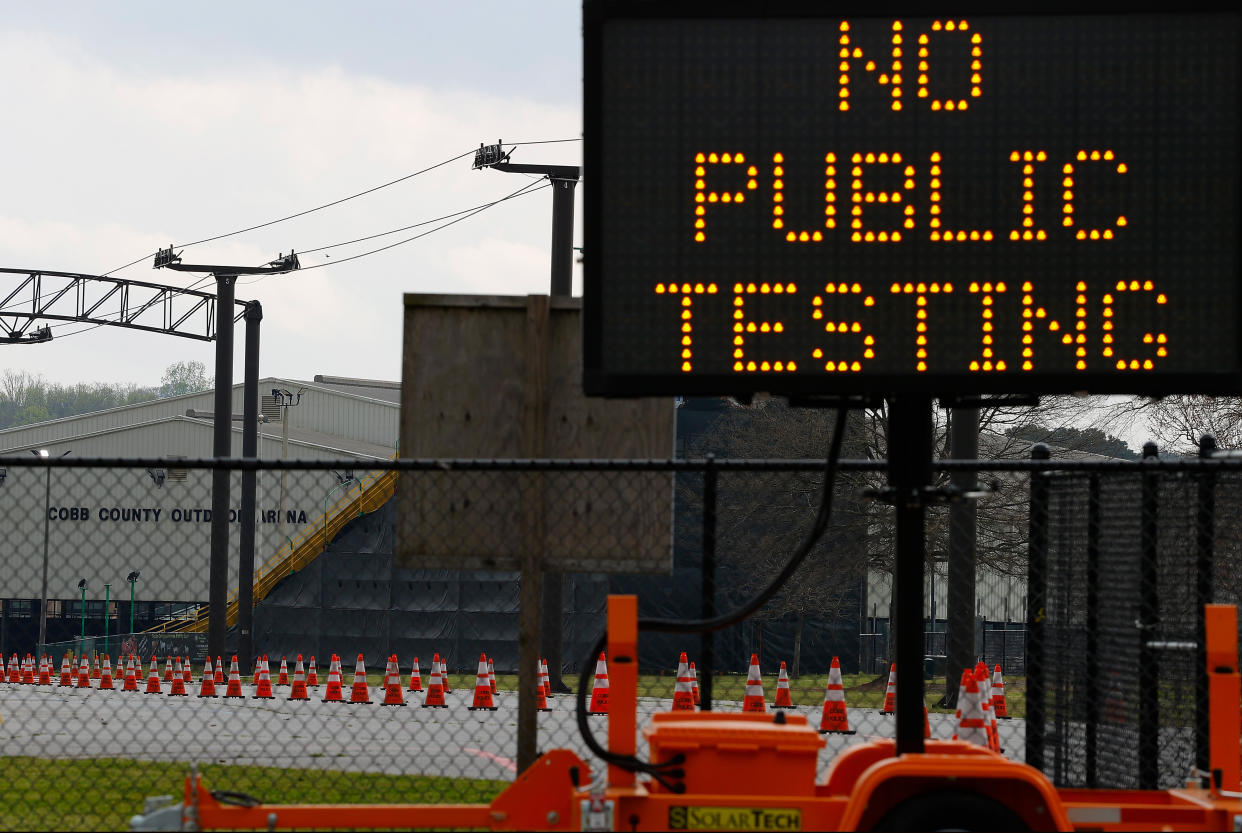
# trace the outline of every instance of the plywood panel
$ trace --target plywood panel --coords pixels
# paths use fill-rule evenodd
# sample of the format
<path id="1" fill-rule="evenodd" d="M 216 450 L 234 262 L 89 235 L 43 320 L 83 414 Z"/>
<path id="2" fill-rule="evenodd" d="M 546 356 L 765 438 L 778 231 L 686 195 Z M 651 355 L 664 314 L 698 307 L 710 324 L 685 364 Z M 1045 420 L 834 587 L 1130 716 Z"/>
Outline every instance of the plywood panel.
<path id="1" fill-rule="evenodd" d="M 669 399 L 617 400 L 586 399 L 581 390 L 581 304 L 576 300 L 515 297 L 406 295 L 400 450 L 402 458 L 667 458 L 672 454 L 674 409 Z M 672 477 L 665 473 L 521 473 L 444 471 L 402 474 L 397 485 L 397 559 L 402 566 L 466 569 L 518 569 L 523 548 L 538 546 L 545 569 L 612 572 L 667 572 L 671 567 Z M 547 304 L 546 320 L 538 310 Z"/>

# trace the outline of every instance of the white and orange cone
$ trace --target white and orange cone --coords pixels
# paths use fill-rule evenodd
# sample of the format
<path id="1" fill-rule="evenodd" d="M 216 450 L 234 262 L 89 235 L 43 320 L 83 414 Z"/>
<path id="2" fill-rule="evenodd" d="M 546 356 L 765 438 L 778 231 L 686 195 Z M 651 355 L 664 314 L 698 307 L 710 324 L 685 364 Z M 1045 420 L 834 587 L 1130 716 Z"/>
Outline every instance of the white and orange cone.
<path id="1" fill-rule="evenodd" d="M 330 663 L 327 682 L 324 695 L 324 702 L 344 702 L 342 674 L 338 655 L 333 654 L 331 658 Z"/>
<path id="2" fill-rule="evenodd" d="M 308 687 L 318 688 L 319 684 L 316 660 L 316 656 L 312 655 L 309 662 L 309 666 L 307 670 L 307 680 L 306 680 Z"/>
<path id="3" fill-rule="evenodd" d="M 367 681 L 363 655 L 360 653 L 357 658 L 352 687 L 350 701 L 351 704 L 368 704 L 373 702 L 370 698 L 369 687 Z"/>
<path id="4" fill-rule="evenodd" d="M 973 674 L 970 674 L 967 681 L 965 695 L 960 705 L 961 716 L 958 723 L 956 738 L 963 741 L 990 748 L 987 723 L 985 715 L 981 706 L 981 696 Z"/>
<path id="5" fill-rule="evenodd" d="M 90 688 L 91 684 L 89 660 L 87 656 L 82 656 L 76 684 L 78 688 Z"/>
<path id="6" fill-rule="evenodd" d="M 687 711 L 695 711 L 692 680 L 690 673 L 687 653 L 681 652 L 679 660 L 676 679 L 671 708 L 672 712 Z"/>
<path id="7" fill-rule="evenodd" d="M 843 681 L 838 657 L 834 656 L 832 660 L 828 677 L 819 733 L 854 734 L 849 724 L 847 707 L 845 702 Z"/>
<path id="8" fill-rule="evenodd" d="M 752 654 L 749 667 L 742 711 L 763 713 L 767 711 L 760 670 L 757 654 Z"/>
<path id="9" fill-rule="evenodd" d="M 592 715 L 607 715 L 609 706 L 609 683 L 607 671 L 606 657 L 605 653 L 601 652 L 598 659 L 592 691 L 590 705 L 588 713 Z"/>
<path id="10" fill-rule="evenodd" d="M 197 696 L 200 698 L 207 697 L 216 697 L 215 678 L 211 658 L 208 654 L 206 658 L 204 667 L 200 682 L 200 688 Z"/>
<path id="11" fill-rule="evenodd" d="M 490 689 L 493 696 L 494 697 L 498 696 L 498 690 L 495 675 L 493 659 L 489 657 L 487 661 L 488 675 Z"/>
<path id="12" fill-rule="evenodd" d="M 698 682 L 697 671 L 695 663 L 691 660 L 689 667 L 692 683 L 692 687 L 693 701 L 695 706 L 700 706 L 701 704 Z"/>
<path id="13" fill-rule="evenodd" d="M 293 676 L 293 681 L 288 700 L 293 701 L 309 701 L 309 696 L 307 686 L 306 675 L 302 660 L 302 655 L 298 654 L 296 661 Z"/>
<path id="14" fill-rule="evenodd" d="M 144 694 L 163 694 L 158 664 L 158 658 L 153 654 L 146 687 Z"/>
<path id="15" fill-rule="evenodd" d="M 892 662 L 890 669 L 885 695 L 884 702 L 880 714 L 894 714 L 896 710 L 896 687 L 897 683 L 896 672 L 896 665 Z"/>
<path id="16" fill-rule="evenodd" d="M 43 686 L 51 686 L 51 674 L 50 660 L 46 655 L 40 658 L 38 675 L 37 680 L 37 684 Z M 107 687 L 111 688 L 111 684 Z"/>
<path id="17" fill-rule="evenodd" d="M 451 692 L 451 689 L 448 674 L 446 658 L 441 658 L 439 662 L 440 681 L 443 692 L 447 694 Z"/>
<path id="18" fill-rule="evenodd" d="M 486 655 L 481 653 L 477 672 L 472 705 L 467 708 L 470 710 L 496 710 L 489 679 L 488 663 Z"/>
<path id="19" fill-rule="evenodd" d="M 233 655 L 231 661 L 229 675 L 224 696 L 226 698 L 244 698 L 238 664 L 237 656 Z"/>
<path id="20" fill-rule="evenodd" d="M 255 684 L 255 692 L 250 699 L 274 699 L 274 694 L 270 677 L 270 672 L 267 655 L 264 655 L 259 663 L 258 678 Z"/>
<path id="21" fill-rule="evenodd" d="M 1010 717 L 1007 712 L 1007 703 L 1005 694 L 1002 670 L 1000 664 L 996 664 L 992 678 L 992 697 L 993 713 L 996 719 L 1009 719 Z"/>
<path id="22" fill-rule="evenodd" d="M 773 704 L 774 708 L 790 709 L 797 708 L 792 702 L 788 675 L 785 661 L 781 661 L 779 672 L 775 699 Z"/>
<path id="23" fill-rule="evenodd" d="M 99 689 L 102 690 L 115 690 L 112 668 L 110 661 L 110 656 L 105 654 L 103 658 Z M 40 680 L 41 684 L 48 684 L 42 682 L 42 675 Z"/>
<path id="24" fill-rule="evenodd" d="M 288 686 L 290 682 L 286 656 L 282 656 L 277 685 Z"/>
<path id="25" fill-rule="evenodd" d="M 403 694 L 399 667 L 396 654 L 390 656 L 385 676 L 384 685 L 385 695 L 381 705 L 406 706 Z"/>
<path id="26" fill-rule="evenodd" d="M 408 691 L 415 692 L 420 692 L 423 690 L 419 665 L 419 659 L 416 655 L 413 660 L 408 688 Z"/>
<path id="27" fill-rule="evenodd" d="M 174 669 L 173 667 L 172 656 L 166 656 L 165 670 L 163 680 L 166 682 L 171 682 L 173 678 Z"/>
<path id="28" fill-rule="evenodd" d="M 59 685 L 63 687 L 67 687 L 72 685 L 72 671 L 69 658 L 66 654 L 62 659 Z M 17 658 L 15 654 L 10 664 L 10 675 L 9 682 L 18 682 L 21 678 L 13 676 L 17 673 Z"/>
<path id="29" fill-rule="evenodd" d="M 422 707 L 445 708 L 446 704 L 440 668 L 440 660 L 437 652 L 432 662 L 428 686 Z"/>
<path id="30" fill-rule="evenodd" d="M 550 685 L 550 678 L 547 664 L 545 658 L 540 658 L 539 684 L 545 698 L 552 696 Z"/>
<path id="31" fill-rule="evenodd" d="M 127 692 L 138 692 L 137 675 L 137 670 L 134 657 L 132 653 L 126 665 L 124 681 L 122 687 L 122 691 Z"/>

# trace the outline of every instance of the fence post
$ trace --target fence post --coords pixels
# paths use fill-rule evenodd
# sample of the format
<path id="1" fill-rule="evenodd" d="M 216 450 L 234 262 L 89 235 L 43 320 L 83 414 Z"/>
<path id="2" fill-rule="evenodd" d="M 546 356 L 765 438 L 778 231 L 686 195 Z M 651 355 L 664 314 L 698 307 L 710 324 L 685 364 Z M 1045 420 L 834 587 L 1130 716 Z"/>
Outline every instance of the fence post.
<path id="1" fill-rule="evenodd" d="M 715 466 L 715 456 L 709 453 L 706 457 L 706 466 L 704 474 L 701 580 L 701 618 L 705 620 L 715 618 L 716 521 L 718 472 Z M 700 635 L 700 664 L 702 672 L 699 682 L 701 709 L 706 712 L 712 709 L 714 661 L 714 632 L 707 632 Z"/>
<path id="2" fill-rule="evenodd" d="M 1085 732 L 1085 783 L 1088 788 L 1097 788 L 1097 732 L 1100 709 L 1100 696 L 1098 676 L 1092 671 L 1099 668 L 1099 551 L 1101 528 L 1100 505 L 1100 479 L 1098 474 L 1092 474 L 1089 479 L 1087 536 L 1086 597 L 1086 651 L 1085 666 L 1088 672 L 1085 676 L 1086 721 Z"/>
<path id="3" fill-rule="evenodd" d="M 1139 579 L 1139 647 L 1138 772 L 1140 789 L 1156 789 L 1159 776 L 1159 671 L 1157 654 L 1150 644 L 1159 634 L 1158 559 L 1158 473 L 1143 473 L 1142 480 Z M 1143 460 L 1158 460 L 1156 443 L 1150 441 L 1143 446 Z"/>
<path id="4" fill-rule="evenodd" d="M 1209 742 L 1210 738 L 1209 727 L 1208 678 L 1206 659 L 1205 605 L 1213 601 L 1214 544 L 1215 532 L 1216 475 L 1211 471 L 1200 475 L 1198 483 L 1196 533 L 1196 604 L 1194 613 L 1196 625 L 1195 676 L 1195 717 L 1196 767 L 1204 772 L 1210 768 Z M 1212 459 L 1217 448 L 1215 437 L 1204 434 L 1199 443 L 1199 459 Z"/>
<path id="5" fill-rule="evenodd" d="M 1038 769 L 1043 768 L 1045 730 L 1044 687 L 1044 625 L 1046 601 L 1046 569 L 1048 542 L 1047 528 L 1050 483 L 1047 470 L 1032 470 L 1030 478 L 1029 545 L 1027 595 L 1026 648 L 1026 763 Z M 1046 461 L 1050 459 L 1049 448 L 1041 442 L 1032 446 L 1031 461 Z"/>

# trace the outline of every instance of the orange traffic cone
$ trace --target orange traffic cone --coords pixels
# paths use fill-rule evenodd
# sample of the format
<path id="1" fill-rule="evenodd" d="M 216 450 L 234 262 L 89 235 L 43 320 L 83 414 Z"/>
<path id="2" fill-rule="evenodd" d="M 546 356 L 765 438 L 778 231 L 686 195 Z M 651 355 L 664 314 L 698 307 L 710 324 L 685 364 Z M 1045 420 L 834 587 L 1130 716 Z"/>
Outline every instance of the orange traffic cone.
<path id="1" fill-rule="evenodd" d="M 989 748 L 997 752 L 1001 752 L 997 730 L 997 723 L 992 712 L 992 702 L 991 679 L 985 664 L 980 663 L 976 670 L 975 679 L 979 690 L 981 707 L 983 712 L 988 736 Z"/>
<path id="2" fill-rule="evenodd" d="M 609 684 L 605 652 L 601 652 L 597 661 L 594 683 L 592 688 L 590 705 L 588 713 L 592 715 L 607 715 L 609 703 Z"/>
<path id="3" fill-rule="evenodd" d="M 110 660 L 110 656 L 105 654 L 103 658 L 99 689 L 102 690 L 114 690 L 115 688 Z M 46 684 L 51 682 L 45 683 L 41 674 L 40 680 L 40 684 Z"/>
<path id="4" fill-rule="evenodd" d="M 20 683 L 21 678 L 18 657 L 15 652 L 11 658 L 8 667 L 7 682 L 12 683 Z M 68 661 L 67 653 L 63 660 Z"/>
<path id="5" fill-rule="evenodd" d="M 230 670 L 225 693 L 225 698 L 243 698 L 240 674 L 236 655 L 232 655 Z"/>
<path id="6" fill-rule="evenodd" d="M 472 706 L 468 706 L 468 710 L 497 710 L 493 698 L 489 678 L 487 657 L 482 653 L 480 657 Z"/>
<path id="7" fill-rule="evenodd" d="M 359 654 L 357 658 L 351 693 L 350 703 L 357 704 L 368 704 L 372 702 L 369 695 L 369 687 L 367 683 L 365 667 L 363 655 Z"/>
<path id="8" fill-rule="evenodd" d="M 819 732 L 824 733 L 855 734 L 849 725 L 847 707 L 845 703 L 843 681 L 838 657 L 834 656 L 832 660 L 828 677 Z"/>
<path id="9" fill-rule="evenodd" d="M 224 685 L 225 681 L 223 677 L 223 665 L 221 657 L 217 655 L 214 670 L 214 679 L 213 681 L 215 685 Z"/>
<path id="10" fill-rule="evenodd" d="M 410 692 L 419 692 L 423 690 L 421 680 L 418 657 L 416 656 L 413 661 L 408 689 Z"/>
<path id="11" fill-rule="evenodd" d="M 680 655 L 674 692 L 672 702 L 672 711 L 695 711 L 692 681 L 690 674 L 687 654 L 683 651 Z"/>
<path id="12" fill-rule="evenodd" d="M 47 656 L 43 656 L 40 660 L 37 684 L 43 686 L 51 686 L 51 673 L 50 660 Z M 111 688 L 110 684 L 108 687 Z"/>
<path id="13" fill-rule="evenodd" d="M 742 712 L 766 712 L 766 705 L 764 696 L 761 676 L 757 654 L 752 654 L 748 674 Z"/>
<path id="14" fill-rule="evenodd" d="M 22 684 L 35 684 L 36 680 L 36 671 L 33 657 L 28 654 L 23 664 L 22 675 Z M 89 680 L 89 662 L 87 659 L 87 674 Z"/>
<path id="15" fill-rule="evenodd" d="M 282 656 L 277 685 L 287 686 L 290 684 L 286 657 Z"/>
<path id="16" fill-rule="evenodd" d="M 538 683 L 536 689 L 537 711 L 544 712 L 549 712 L 551 709 L 548 704 L 547 694 L 542 683 Z"/>
<path id="17" fill-rule="evenodd" d="M 439 664 L 439 668 L 442 688 L 445 694 L 447 694 L 451 692 L 446 660 L 442 658 Z"/>
<path id="18" fill-rule="evenodd" d="M 182 668 L 183 672 L 183 680 L 187 688 L 193 684 L 192 666 L 189 655 L 184 660 Z"/>
<path id="19" fill-rule="evenodd" d="M 343 691 L 342 673 L 338 655 L 333 654 L 330 661 L 327 684 L 325 689 L 324 702 L 344 702 Z"/>
<path id="20" fill-rule="evenodd" d="M 992 678 L 992 686 L 993 698 L 992 703 L 994 716 L 998 719 L 1009 719 L 1007 712 L 1007 704 L 1001 667 L 999 664 L 996 664 Z"/>
<path id="21" fill-rule="evenodd" d="M 187 696 L 188 694 L 183 674 L 182 669 L 174 668 L 175 672 L 172 680 L 168 694 L 170 696 Z"/>
<path id="22" fill-rule="evenodd" d="M 255 692 L 250 699 L 274 699 L 267 656 L 264 655 L 259 665 L 258 679 L 255 688 Z"/>
<path id="23" fill-rule="evenodd" d="M 316 659 L 314 655 L 311 656 L 307 675 L 307 686 L 318 688 L 319 684 L 317 670 Z"/>
<path id="24" fill-rule="evenodd" d="M 174 657 L 173 670 L 173 676 L 169 681 L 180 679 L 184 684 L 184 673 L 180 656 Z"/>
<path id="25" fill-rule="evenodd" d="M 776 708 L 785 708 L 792 709 L 797 707 L 792 702 L 786 663 L 781 661 L 778 678 L 776 695 L 773 706 Z"/>
<path id="26" fill-rule="evenodd" d="M 200 689 L 197 696 L 200 698 L 207 697 L 216 697 L 215 680 L 213 666 L 210 656 L 207 656 L 200 682 Z"/>
<path id="27" fill-rule="evenodd" d="M 90 679 L 97 680 L 101 678 L 101 668 L 97 656 L 92 656 Z"/>
<path id="28" fill-rule="evenodd" d="M 290 693 L 289 700 L 307 701 L 309 699 L 305 673 L 302 661 L 302 655 L 298 654 L 294 671 L 292 687 Z"/>
<path id="29" fill-rule="evenodd" d="M 122 687 L 122 691 L 127 692 L 134 692 L 138 691 L 137 678 L 137 669 L 135 665 L 135 660 L 132 654 L 126 664 L 124 681 Z"/>
<path id="30" fill-rule="evenodd" d="M 163 679 L 166 682 L 171 682 L 173 674 L 172 656 L 166 656 L 165 669 Z"/>
<path id="31" fill-rule="evenodd" d="M 488 658 L 487 665 L 489 685 L 491 693 L 494 697 L 498 695 L 498 691 L 497 686 L 494 669 L 494 664 L 492 658 Z"/>
<path id="32" fill-rule="evenodd" d="M 985 715 L 981 706 L 981 695 L 973 674 L 968 677 L 965 696 L 961 705 L 961 714 L 956 735 L 958 739 L 984 747 L 990 747 Z"/>
<path id="33" fill-rule="evenodd" d="M 159 671 L 159 666 L 157 657 L 153 655 L 150 667 L 146 688 L 144 693 L 149 694 L 163 694 L 162 689 Z"/>
<path id="34" fill-rule="evenodd" d="M 697 706 L 701 705 L 697 676 L 697 670 L 693 661 L 691 661 L 689 667 L 692 683 L 692 692 L 694 705 Z"/>
<path id="35" fill-rule="evenodd" d="M 62 658 L 62 662 L 59 685 L 63 687 L 67 687 L 72 685 L 72 671 L 69 659 L 67 655 Z M 14 683 L 19 681 L 20 677 L 13 677 L 17 670 L 17 659 L 15 654 L 10 663 L 10 673 L 9 682 Z"/>
<path id="36" fill-rule="evenodd" d="M 384 681 L 384 698 L 381 705 L 406 706 L 403 694 L 399 667 L 396 655 L 391 655 L 387 664 Z"/>
<path id="37" fill-rule="evenodd" d="M 77 688 L 91 688 L 89 660 L 87 656 L 82 656 L 77 679 Z M 29 682 L 33 682 L 33 674 L 32 678 Z"/>
<path id="38" fill-rule="evenodd" d="M 440 659 L 438 653 L 435 653 L 431 667 L 428 689 L 422 704 L 423 708 L 431 707 L 440 708 L 447 707 L 445 700 L 442 679 L 440 671 Z"/>
<path id="39" fill-rule="evenodd" d="M 545 699 L 552 695 L 550 688 L 550 681 L 548 667 L 545 659 L 540 658 L 539 675 L 539 685 L 544 695 Z"/>
<path id="40" fill-rule="evenodd" d="M 965 702 L 967 682 L 970 675 L 969 669 L 964 669 L 960 680 L 955 717 L 955 728 L 952 737 L 953 740 L 958 740 L 957 727 L 960 723 L 964 701 Z"/>
<path id="41" fill-rule="evenodd" d="M 880 712 L 882 714 L 894 714 L 896 709 L 896 665 L 892 662 L 890 669 L 883 706 Z"/>

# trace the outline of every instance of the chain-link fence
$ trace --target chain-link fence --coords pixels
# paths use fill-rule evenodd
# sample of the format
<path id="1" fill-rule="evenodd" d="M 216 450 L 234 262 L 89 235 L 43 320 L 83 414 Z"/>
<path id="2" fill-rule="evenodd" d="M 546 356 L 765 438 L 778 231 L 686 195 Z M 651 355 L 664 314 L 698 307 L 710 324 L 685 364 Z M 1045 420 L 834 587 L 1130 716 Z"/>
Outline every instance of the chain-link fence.
<path id="1" fill-rule="evenodd" d="M 689 619 L 734 608 L 766 585 L 798 547 L 818 508 L 824 464 L 804 461 L 689 460 L 575 463 L 566 461 L 220 462 L 231 471 L 224 641 L 211 646 L 208 612 L 212 589 L 212 462 L 105 461 L 7 459 L 0 494 L 5 533 L 0 638 L 6 681 L 0 684 L 1 828 L 121 828 L 149 794 L 177 794 L 188 763 L 197 762 L 208 786 L 276 803 L 486 802 L 517 773 L 521 552 L 534 545 L 561 565 L 560 598 L 543 604 L 560 626 L 560 639 L 540 644 L 549 672 L 537 719 L 537 749 L 569 748 L 601 772 L 578 733 L 570 691 L 586 663 L 600 693 L 607 662 L 588 653 L 602 632 L 608 593 L 636 593 L 642 616 Z M 924 670 L 929 736 L 952 738 L 963 669 L 951 661 L 955 631 L 1004 691 L 1006 717 L 997 721 L 997 743 L 1010 758 L 1032 760 L 1059 784 L 1133 787 L 1181 784 L 1205 748 L 1198 604 L 1237 598 L 1238 534 L 1228 507 L 1242 483 L 1237 471 L 1131 465 L 1052 462 L 994 466 L 992 491 L 966 516 L 947 506 L 927 510 Z M 640 638 L 639 725 L 674 706 L 684 652 L 692 697 L 718 711 L 788 707 L 825 730 L 819 773 L 848 745 L 895 734 L 890 682 L 893 628 L 891 508 L 861 497 L 866 485 L 883 481 L 883 462 L 842 461 L 831 526 L 786 587 L 762 611 L 710 639 L 644 633 Z M 241 470 L 256 477 L 252 636 L 240 628 Z M 827 721 L 824 704 L 839 674 L 845 722 Z M 947 603 L 964 570 L 973 595 L 967 605 Z M 974 550 L 962 553 L 949 530 L 968 523 Z M 598 738 L 605 738 L 608 716 L 591 717 Z M 454 561 L 485 571 L 451 570 Z"/>

